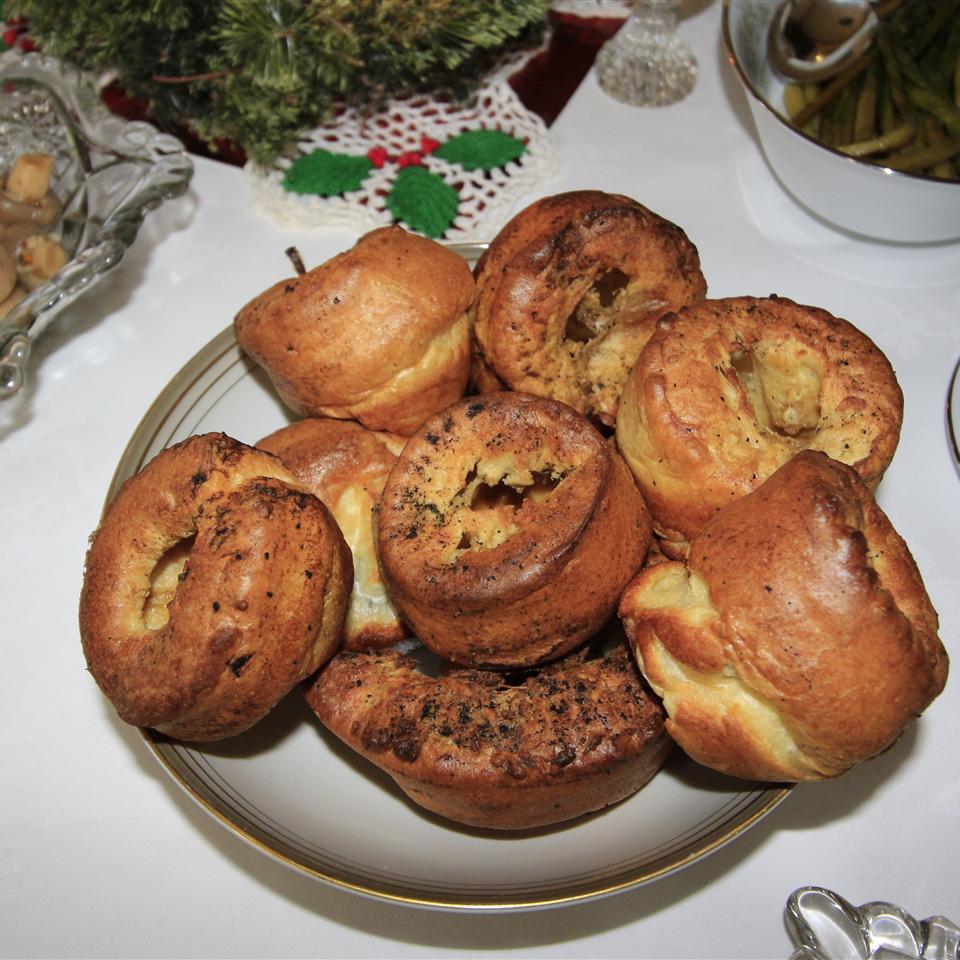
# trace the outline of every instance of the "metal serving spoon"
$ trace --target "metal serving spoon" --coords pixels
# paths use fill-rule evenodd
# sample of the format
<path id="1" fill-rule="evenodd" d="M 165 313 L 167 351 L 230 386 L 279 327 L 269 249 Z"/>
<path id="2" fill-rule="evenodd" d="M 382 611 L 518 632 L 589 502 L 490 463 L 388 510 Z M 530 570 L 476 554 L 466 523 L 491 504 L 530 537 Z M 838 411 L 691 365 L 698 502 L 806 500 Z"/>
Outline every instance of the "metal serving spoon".
<path id="1" fill-rule="evenodd" d="M 771 22 L 768 37 L 768 53 L 771 64 L 780 74 L 791 79 L 815 82 L 833 77 L 860 57 L 871 45 L 878 20 L 870 0 L 784 0 L 777 9 Z"/>

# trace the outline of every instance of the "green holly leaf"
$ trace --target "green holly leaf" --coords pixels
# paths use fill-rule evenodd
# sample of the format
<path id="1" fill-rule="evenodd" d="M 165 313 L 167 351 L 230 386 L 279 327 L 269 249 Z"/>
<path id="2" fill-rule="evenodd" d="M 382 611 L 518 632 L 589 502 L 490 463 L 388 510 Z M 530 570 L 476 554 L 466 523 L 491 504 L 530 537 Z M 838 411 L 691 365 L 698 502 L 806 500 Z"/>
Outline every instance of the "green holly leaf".
<path id="1" fill-rule="evenodd" d="M 501 167 L 518 158 L 527 150 L 523 141 L 497 130 L 472 130 L 458 135 L 447 141 L 434 151 L 434 154 L 449 162 L 458 164 L 470 171 L 478 169 L 487 170 Z"/>
<path id="2" fill-rule="evenodd" d="M 410 166 L 399 170 L 387 199 L 387 206 L 396 219 L 405 223 L 412 229 L 432 238 L 440 237 L 452 223 L 459 206 L 459 194 L 440 177 L 421 166 Z"/>
<path id="3" fill-rule="evenodd" d="M 365 156 L 346 155 L 319 149 L 295 159 L 282 179 L 283 188 L 293 193 L 326 196 L 337 196 L 359 189 L 373 167 L 371 160 Z"/>

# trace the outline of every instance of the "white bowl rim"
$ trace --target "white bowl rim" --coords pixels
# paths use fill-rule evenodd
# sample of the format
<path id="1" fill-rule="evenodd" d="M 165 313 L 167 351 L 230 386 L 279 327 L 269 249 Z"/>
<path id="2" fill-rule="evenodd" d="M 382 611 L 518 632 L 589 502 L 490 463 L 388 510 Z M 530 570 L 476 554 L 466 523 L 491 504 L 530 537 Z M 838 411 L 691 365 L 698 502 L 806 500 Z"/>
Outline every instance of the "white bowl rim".
<path id="1" fill-rule="evenodd" d="M 809 143 L 837 157 L 861 168 L 871 176 L 875 175 L 910 180 L 932 185 L 937 189 L 949 189 L 960 190 L 960 179 L 951 181 L 884 166 L 861 158 L 852 156 L 818 140 L 792 124 L 782 113 L 777 110 L 757 88 L 741 65 L 736 53 L 730 33 L 729 12 L 736 0 L 723 0 L 722 25 L 723 38 L 727 53 L 728 60 L 735 70 L 743 85 L 766 110 L 775 117 L 778 122 Z"/>

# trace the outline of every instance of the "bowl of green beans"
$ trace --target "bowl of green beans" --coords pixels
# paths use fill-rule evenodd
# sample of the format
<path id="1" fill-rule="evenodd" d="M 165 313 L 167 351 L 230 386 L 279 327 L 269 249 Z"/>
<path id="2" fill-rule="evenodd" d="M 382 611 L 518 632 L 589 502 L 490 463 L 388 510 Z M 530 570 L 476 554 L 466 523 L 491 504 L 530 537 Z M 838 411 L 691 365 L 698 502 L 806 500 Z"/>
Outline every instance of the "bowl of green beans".
<path id="1" fill-rule="evenodd" d="M 780 0 L 724 0 L 723 33 L 729 59 L 743 86 L 764 154 L 777 179 L 800 204 L 831 224 L 858 235 L 895 243 L 940 243 L 960 240 L 960 0 L 875 0 L 878 25 L 869 48 L 834 77 L 817 83 L 794 81 L 779 75 L 768 58 L 769 27 L 781 5 Z"/>

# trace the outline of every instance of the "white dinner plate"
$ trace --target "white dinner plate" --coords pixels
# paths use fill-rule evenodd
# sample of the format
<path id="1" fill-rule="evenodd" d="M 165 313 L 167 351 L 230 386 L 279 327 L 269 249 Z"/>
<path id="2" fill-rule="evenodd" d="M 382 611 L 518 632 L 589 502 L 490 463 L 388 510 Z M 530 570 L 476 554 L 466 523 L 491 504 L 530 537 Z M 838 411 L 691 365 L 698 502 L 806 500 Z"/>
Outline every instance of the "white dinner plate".
<path id="1" fill-rule="evenodd" d="M 554 828 L 520 832 L 483 831 L 462 827 L 426 812 L 408 801 L 390 778 L 342 745 L 317 721 L 296 690 L 266 718 L 245 734 L 219 744 L 199 746 L 172 741 L 151 731 L 142 731 L 146 744 L 173 778 L 225 827 L 292 868 L 345 889 L 405 904 L 467 910 L 513 910 L 564 904 L 608 894 L 648 882 L 689 865 L 746 831 L 790 793 L 789 787 L 736 780 L 702 768 L 676 750 L 653 780 L 634 796 L 606 810 Z M 221 333 L 191 359 L 155 401 L 132 438 L 118 466 L 110 493 L 165 447 L 196 434 L 218 430 L 251 444 L 291 420 L 267 379 L 241 352 L 230 328 Z"/>

